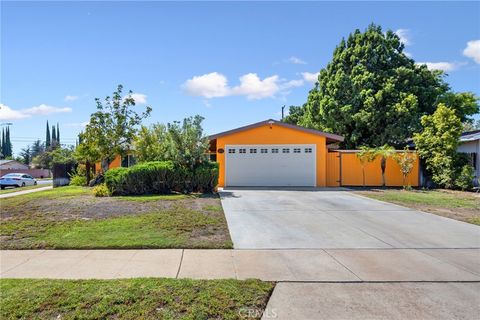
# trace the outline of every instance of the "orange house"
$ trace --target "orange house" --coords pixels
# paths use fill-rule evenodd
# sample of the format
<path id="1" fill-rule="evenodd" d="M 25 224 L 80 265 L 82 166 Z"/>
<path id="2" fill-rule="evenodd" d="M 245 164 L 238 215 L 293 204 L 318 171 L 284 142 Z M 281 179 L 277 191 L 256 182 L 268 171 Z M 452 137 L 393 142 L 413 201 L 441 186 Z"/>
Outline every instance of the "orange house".
<path id="1" fill-rule="evenodd" d="M 338 186 L 363 186 L 363 169 L 354 151 L 329 151 L 328 145 L 343 141 L 343 137 L 338 135 L 301 127 L 270 119 L 250 125 L 227 131 L 210 136 L 210 149 L 211 159 L 219 162 L 219 187 L 240 186 L 306 186 L 315 187 Z M 386 180 L 387 186 L 403 186 L 403 176 L 397 163 L 391 158 L 387 160 Z M 366 186 L 381 186 L 381 179 L 380 158 L 365 167 Z M 407 183 L 412 186 L 418 186 L 418 178 L 419 174 L 418 161 L 415 154 L 414 168 L 407 178 Z"/>

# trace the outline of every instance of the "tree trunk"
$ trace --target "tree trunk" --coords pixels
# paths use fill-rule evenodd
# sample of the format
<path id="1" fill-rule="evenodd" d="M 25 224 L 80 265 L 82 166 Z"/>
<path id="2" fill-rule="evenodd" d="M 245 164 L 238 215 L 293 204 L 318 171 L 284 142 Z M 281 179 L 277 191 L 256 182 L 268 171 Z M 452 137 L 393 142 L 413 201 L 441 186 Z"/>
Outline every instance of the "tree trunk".
<path id="1" fill-rule="evenodd" d="M 385 187 L 386 185 L 385 177 L 386 163 L 387 158 L 386 160 L 386 158 L 382 158 L 381 161 L 382 178 L 382 186 Z"/>
<path id="2" fill-rule="evenodd" d="M 91 179 L 91 165 L 89 161 L 86 161 L 86 175 L 87 185 L 88 185 Z"/>
<path id="3" fill-rule="evenodd" d="M 110 161 L 107 157 L 106 159 L 102 159 L 101 164 L 102 170 L 104 173 L 109 169 L 109 165 Z"/>

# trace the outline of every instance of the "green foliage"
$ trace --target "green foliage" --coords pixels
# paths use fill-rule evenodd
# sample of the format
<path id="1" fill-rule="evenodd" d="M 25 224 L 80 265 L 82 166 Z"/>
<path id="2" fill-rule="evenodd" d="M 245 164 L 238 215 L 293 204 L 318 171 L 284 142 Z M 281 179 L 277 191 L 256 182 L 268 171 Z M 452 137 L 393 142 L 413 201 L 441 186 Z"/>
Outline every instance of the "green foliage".
<path id="1" fill-rule="evenodd" d="M 105 182 L 109 189 L 113 195 L 132 195 L 155 194 L 167 194 L 173 191 L 190 192 L 212 192 L 217 184 L 218 180 L 218 164 L 206 162 L 199 165 L 194 169 L 187 168 L 179 166 L 175 166 L 172 161 L 156 161 L 138 164 L 129 168 L 112 168 L 105 173 Z"/>
<path id="2" fill-rule="evenodd" d="M 453 188 L 456 172 L 456 167 L 457 149 L 462 129 L 462 123 L 454 110 L 441 103 L 433 115 L 423 116 L 421 120 L 423 131 L 414 135 L 414 139 L 419 155 L 425 162 L 427 171 L 431 174 L 433 182 L 441 186 L 448 188 Z"/>
<path id="3" fill-rule="evenodd" d="M 70 181 L 69 185 L 76 186 L 86 186 L 87 184 L 87 180 L 85 176 L 83 175 L 75 174 L 70 177 Z"/>
<path id="4" fill-rule="evenodd" d="M 110 196 L 110 192 L 108 188 L 105 184 L 100 184 L 94 187 L 93 187 L 92 191 L 95 197 L 106 197 Z"/>
<path id="5" fill-rule="evenodd" d="M 458 176 L 455 181 L 455 186 L 460 189 L 464 191 L 464 190 L 468 190 L 473 188 L 473 184 L 474 174 L 475 173 L 474 168 L 470 165 L 467 164 L 462 167 Z"/>
<path id="6" fill-rule="evenodd" d="M 415 155 L 409 151 L 407 147 L 406 146 L 403 153 L 395 154 L 393 158 L 397 163 L 399 166 L 402 173 L 403 182 L 403 186 L 406 190 L 410 188 L 410 186 L 406 186 L 406 180 L 408 175 L 409 175 L 413 168 L 415 161 Z"/>
<path id="7" fill-rule="evenodd" d="M 139 162 L 150 161 L 171 161 L 177 166 L 182 168 L 193 169 L 202 163 L 208 160 L 206 153 L 208 149 L 209 143 L 208 137 L 204 135 L 202 125 L 203 117 L 197 116 L 184 119 L 183 122 L 176 121 L 165 126 L 161 124 L 153 124 L 150 128 L 142 127 L 135 141 L 135 155 Z"/>
<path id="8" fill-rule="evenodd" d="M 350 34 L 347 40 L 342 40 L 334 51 L 332 60 L 320 73 L 318 82 L 309 93 L 306 103 L 301 107 L 291 107 L 290 115 L 285 121 L 307 127 L 343 135 L 345 139 L 341 146 L 352 149 L 362 145 L 373 146 L 391 145 L 397 147 L 404 145 L 405 140 L 421 130 L 421 116 L 432 114 L 439 103 L 443 103 L 455 110 L 456 114 L 462 121 L 478 111 L 478 98 L 471 93 L 452 93 L 443 79 L 443 73 L 439 71 L 431 71 L 424 65 L 418 65 L 404 54 L 404 45 L 393 31 L 383 32 L 380 26 L 370 25 L 365 32 L 356 31 Z"/>
<path id="9" fill-rule="evenodd" d="M 299 123 L 304 115 L 305 111 L 305 105 L 303 106 L 293 106 L 293 105 L 289 107 L 289 114 L 286 116 L 285 117 L 283 121 L 287 123 L 293 124 L 297 125 L 295 124 Z"/>
<path id="10" fill-rule="evenodd" d="M 57 147 L 52 151 L 50 152 L 52 159 L 52 164 L 59 164 L 76 163 L 76 160 L 74 156 L 74 151 L 73 147 Z"/>
<path id="11" fill-rule="evenodd" d="M 97 106 L 97 111 L 91 115 L 90 121 L 85 130 L 85 137 L 89 138 L 88 145 L 89 153 L 96 154 L 97 152 L 102 160 L 102 166 L 104 171 L 108 170 L 108 164 L 118 155 L 125 156 L 130 147 L 137 132 L 137 128 L 141 123 L 144 118 L 148 117 L 151 111 L 151 107 L 147 106 L 145 112 L 140 115 L 131 108 L 135 105 L 135 101 L 132 97 L 132 92 L 131 90 L 126 98 L 122 94 L 123 86 L 119 85 L 111 98 L 107 96 L 103 104 L 98 98 L 95 99 Z"/>

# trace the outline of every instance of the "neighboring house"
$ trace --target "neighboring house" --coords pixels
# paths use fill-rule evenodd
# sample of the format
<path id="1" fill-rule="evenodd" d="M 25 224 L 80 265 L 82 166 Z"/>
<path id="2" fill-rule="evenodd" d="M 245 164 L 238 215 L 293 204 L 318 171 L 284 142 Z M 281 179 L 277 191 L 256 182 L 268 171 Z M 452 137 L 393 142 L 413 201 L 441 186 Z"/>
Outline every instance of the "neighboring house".
<path id="1" fill-rule="evenodd" d="M 0 160 L 0 170 L 17 170 L 17 169 L 21 170 L 25 170 L 29 169 L 29 166 L 18 161 L 14 160 Z"/>
<path id="2" fill-rule="evenodd" d="M 308 186 L 312 187 L 339 186 L 358 186 L 363 184 L 362 173 L 362 167 L 356 156 L 356 150 L 332 150 L 328 145 L 344 141 L 342 136 L 289 124 L 271 119 L 210 136 L 210 149 L 211 159 L 219 163 L 219 187 L 238 186 Z M 366 186 L 381 186 L 381 179 L 380 158 L 366 166 Z M 402 186 L 402 176 L 399 168 L 393 159 L 388 159 L 386 174 L 387 186 Z M 418 160 L 408 179 L 408 183 L 412 186 L 418 186 L 419 182 Z"/>
<path id="3" fill-rule="evenodd" d="M 457 150 L 458 152 L 463 153 L 469 154 L 471 159 L 471 163 L 475 170 L 475 176 L 480 178 L 480 130 L 474 130 L 476 131 L 465 132 L 461 134 L 460 140 L 460 144 Z"/>

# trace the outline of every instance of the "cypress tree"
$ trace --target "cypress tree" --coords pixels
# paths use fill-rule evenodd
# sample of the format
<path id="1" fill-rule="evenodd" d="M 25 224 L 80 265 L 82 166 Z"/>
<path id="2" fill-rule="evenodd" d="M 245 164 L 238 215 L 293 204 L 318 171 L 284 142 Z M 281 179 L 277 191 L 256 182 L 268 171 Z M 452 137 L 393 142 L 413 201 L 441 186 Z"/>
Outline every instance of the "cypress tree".
<path id="1" fill-rule="evenodd" d="M 57 143 L 56 132 L 54 124 L 52 127 L 52 132 L 51 143 L 52 147 L 56 147 Z"/>
<path id="2" fill-rule="evenodd" d="M 0 145 L 0 151 L 2 159 L 5 158 L 5 149 L 4 145 L 5 139 L 4 129 L 2 128 L 1 140 Z"/>
<path id="3" fill-rule="evenodd" d="M 60 145 L 60 138 L 59 125 L 57 121 L 57 125 L 56 136 L 57 144 Z"/>
<path id="4" fill-rule="evenodd" d="M 6 157 L 11 157 L 13 153 L 12 152 L 12 145 L 10 137 L 10 131 L 9 127 L 7 127 L 6 132 L 6 148 L 5 146 L 6 152 Z"/>
<path id="5" fill-rule="evenodd" d="M 49 148 L 51 145 L 51 139 L 49 125 L 48 121 L 47 119 L 46 128 L 46 136 L 45 145 L 46 149 L 50 149 Z"/>

